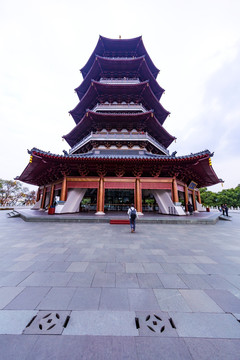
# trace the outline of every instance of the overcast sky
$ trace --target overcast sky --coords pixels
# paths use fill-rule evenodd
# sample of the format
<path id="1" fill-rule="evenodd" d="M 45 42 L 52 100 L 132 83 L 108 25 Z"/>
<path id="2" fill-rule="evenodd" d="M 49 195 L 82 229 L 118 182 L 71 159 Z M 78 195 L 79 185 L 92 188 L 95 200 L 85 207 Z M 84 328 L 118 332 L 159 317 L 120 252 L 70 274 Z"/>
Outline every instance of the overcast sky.
<path id="1" fill-rule="evenodd" d="M 224 188 L 236 187 L 240 182 L 240 39 L 240 0 L 130 0 L 112 1 L 50 0 L 0 0 L 0 120 L 1 124 L 0 159 L 0 178 L 11 179 L 22 173 L 29 160 L 27 150 L 36 147 L 43 150 L 61 154 L 63 149 L 69 150 L 68 144 L 61 138 L 76 125 L 68 112 L 78 104 L 78 98 L 73 89 L 80 85 L 82 78 L 79 70 L 84 66 L 95 47 L 100 34 L 110 38 L 130 38 L 142 35 L 145 46 L 156 67 L 161 70 L 157 80 L 165 90 L 161 103 L 171 114 L 164 123 L 165 129 L 178 138 L 170 147 L 170 152 L 177 150 L 177 156 L 198 152 L 207 149 L 214 153 L 212 160 L 213 167 L 219 177 L 225 180 Z M 218 185 L 208 188 L 213 191 L 221 191 L 222 187 Z"/>

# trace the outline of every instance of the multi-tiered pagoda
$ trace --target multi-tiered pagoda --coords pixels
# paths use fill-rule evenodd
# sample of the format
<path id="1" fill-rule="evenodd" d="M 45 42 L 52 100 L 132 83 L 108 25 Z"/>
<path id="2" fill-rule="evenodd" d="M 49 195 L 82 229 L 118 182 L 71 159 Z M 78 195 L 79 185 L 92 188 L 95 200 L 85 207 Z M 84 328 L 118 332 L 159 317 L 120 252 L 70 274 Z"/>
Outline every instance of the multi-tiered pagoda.
<path id="1" fill-rule="evenodd" d="M 155 67 L 146 50 L 141 37 L 130 39 L 110 39 L 100 36 L 97 45 L 87 63 L 81 70 L 83 81 L 79 87 L 75 89 L 80 102 L 70 113 L 75 122 L 73 130 L 63 137 L 71 148 L 69 152 L 65 151 L 63 156 L 33 148 L 30 152 L 30 161 L 18 180 L 39 186 L 37 207 L 42 210 L 57 202 L 56 212 L 61 213 L 91 210 L 98 214 L 103 214 L 107 211 L 126 210 L 130 203 L 135 203 L 138 212 L 155 211 L 166 214 L 184 215 L 183 206 L 186 212 L 190 201 L 196 211 L 201 208 L 199 188 L 216 184 L 220 182 L 211 165 L 211 153 L 207 150 L 194 154 L 176 157 L 176 153 L 169 154 L 168 148 L 175 138 L 164 129 L 163 125 L 169 113 L 159 102 L 164 91 L 156 80 L 159 70 Z"/>

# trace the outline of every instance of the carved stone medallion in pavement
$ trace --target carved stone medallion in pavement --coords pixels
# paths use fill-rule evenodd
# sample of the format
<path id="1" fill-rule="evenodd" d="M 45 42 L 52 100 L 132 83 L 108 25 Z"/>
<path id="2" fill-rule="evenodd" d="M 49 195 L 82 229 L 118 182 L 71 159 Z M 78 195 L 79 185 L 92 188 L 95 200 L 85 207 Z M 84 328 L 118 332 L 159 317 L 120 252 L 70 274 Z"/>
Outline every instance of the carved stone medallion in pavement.
<path id="1" fill-rule="evenodd" d="M 27 325 L 23 332 L 23 334 L 56 335 L 61 335 L 63 331 L 66 327 L 70 318 L 70 311 L 60 311 L 56 312 L 48 311 L 39 311 L 37 315 L 35 315 Z"/>

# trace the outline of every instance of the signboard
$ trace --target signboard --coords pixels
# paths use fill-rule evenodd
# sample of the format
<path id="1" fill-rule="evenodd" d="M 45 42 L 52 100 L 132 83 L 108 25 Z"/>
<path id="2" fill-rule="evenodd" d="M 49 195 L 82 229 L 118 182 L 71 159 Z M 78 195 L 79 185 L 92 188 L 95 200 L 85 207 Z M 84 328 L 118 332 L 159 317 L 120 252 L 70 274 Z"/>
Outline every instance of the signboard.
<path id="1" fill-rule="evenodd" d="M 191 181 L 188 187 L 188 189 L 193 190 L 197 187 L 197 183 L 193 181 Z"/>

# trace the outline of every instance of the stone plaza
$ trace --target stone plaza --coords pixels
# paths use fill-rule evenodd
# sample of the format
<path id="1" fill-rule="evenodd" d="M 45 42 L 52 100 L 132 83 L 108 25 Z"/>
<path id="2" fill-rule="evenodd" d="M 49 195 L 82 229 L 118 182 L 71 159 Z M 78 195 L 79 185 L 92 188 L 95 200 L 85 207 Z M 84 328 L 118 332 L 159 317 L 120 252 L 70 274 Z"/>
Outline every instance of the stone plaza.
<path id="1" fill-rule="evenodd" d="M 205 360 L 240 359 L 240 212 L 230 213 L 232 221 L 218 221 L 215 225 L 193 224 L 167 224 L 137 223 L 136 233 L 132 234 L 128 225 L 111 225 L 107 223 L 84 223 L 26 222 L 19 218 L 7 218 L 6 211 L 0 211 L 0 338 L 1 360 L 80 359 L 120 359 L 143 360 L 160 359 Z"/>

